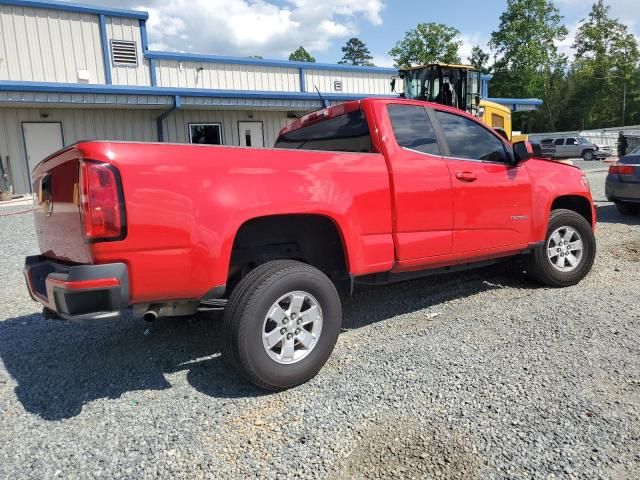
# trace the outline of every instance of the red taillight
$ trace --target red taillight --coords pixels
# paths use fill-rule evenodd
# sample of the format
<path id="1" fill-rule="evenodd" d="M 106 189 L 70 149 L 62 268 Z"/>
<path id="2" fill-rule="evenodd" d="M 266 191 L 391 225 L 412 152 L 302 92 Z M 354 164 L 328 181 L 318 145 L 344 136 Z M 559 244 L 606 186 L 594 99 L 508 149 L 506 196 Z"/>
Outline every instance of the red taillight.
<path id="1" fill-rule="evenodd" d="M 614 164 L 609 167 L 609 174 L 628 175 L 634 175 L 634 167 L 632 166 L 626 165 Z"/>
<path id="2" fill-rule="evenodd" d="M 116 169 L 110 165 L 84 160 L 81 164 L 81 196 L 80 200 L 85 239 L 90 242 L 113 240 L 119 240 L 125 237 L 125 224 L 126 226 L 124 207 L 120 193 L 119 176 Z"/>

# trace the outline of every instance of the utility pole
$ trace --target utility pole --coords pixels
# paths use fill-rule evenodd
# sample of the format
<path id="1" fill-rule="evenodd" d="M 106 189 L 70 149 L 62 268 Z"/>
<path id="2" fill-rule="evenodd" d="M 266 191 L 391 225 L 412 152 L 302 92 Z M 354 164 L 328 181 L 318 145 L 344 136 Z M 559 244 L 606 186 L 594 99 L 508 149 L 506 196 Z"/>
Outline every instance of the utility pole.
<path id="1" fill-rule="evenodd" d="M 625 124 L 626 104 L 626 79 L 627 78 L 623 79 L 623 90 L 622 111 L 622 125 L 624 128 Z"/>

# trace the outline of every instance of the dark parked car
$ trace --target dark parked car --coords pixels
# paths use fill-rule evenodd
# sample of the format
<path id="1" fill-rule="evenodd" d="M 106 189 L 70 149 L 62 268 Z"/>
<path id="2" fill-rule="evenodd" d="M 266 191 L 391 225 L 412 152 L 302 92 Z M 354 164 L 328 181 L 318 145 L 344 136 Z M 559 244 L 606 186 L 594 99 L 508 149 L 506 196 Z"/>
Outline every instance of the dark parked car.
<path id="1" fill-rule="evenodd" d="M 582 158 L 586 161 L 591 161 L 595 159 L 602 160 L 611 154 L 604 151 L 600 150 L 598 146 L 587 139 L 583 137 L 556 137 L 543 139 L 540 143 L 542 146 L 555 145 L 555 151 L 554 158 L 560 159 L 567 158 Z"/>
<path id="2" fill-rule="evenodd" d="M 536 157 L 552 159 L 555 157 L 556 149 L 553 143 L 532 143 L 533 150 Z"/>
<path id="3" fill-rule="evenodd" d="M 619 159 L 618 163 L 610 166 L 608 175 L 606 181 L 605 193 L 608 200 L 615 202 L 616 206 L 621 213 L 627 215 L 640 213 L 640 147 L 638 147 L 629 154 Z"/>

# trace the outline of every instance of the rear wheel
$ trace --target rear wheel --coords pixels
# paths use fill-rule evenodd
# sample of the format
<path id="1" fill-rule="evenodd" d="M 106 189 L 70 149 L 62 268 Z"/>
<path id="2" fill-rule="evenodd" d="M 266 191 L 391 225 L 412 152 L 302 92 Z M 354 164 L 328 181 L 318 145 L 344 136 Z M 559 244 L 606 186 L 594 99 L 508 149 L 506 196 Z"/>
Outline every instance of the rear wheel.
<path id="1" fill-rule="evenodd" d="M 341 306 L 339 296 L 331 280 L 319 270 L 303 263 L 286 260 L 280 260 L 264 264 L 247 275 L 236 288 L 230 297 L 225 314 L 225 335 L 224 354 L 227 361 L 250 381 L 262 388 L 273 390 L 282 390 L 302 384 L 315 376 L 327 361 L 337 340 L 341 324 Z"/>
<path id="2" fill-rule="evenodd" d="M 594 154 L 593 150 L 585 150 L 582 155 L 582 158 L 586 161 L 593 161 L 594 159 Z"/>
<path id="3" fill-rule="evenodd" d="M 639 213 L 640 211 L 640 205 L 633 204 L 622 202 L 615 202 L 616 207 L 619 212 L 624 215 L 635 215 Z"/>
<path id="4" fill-rule="evenodd" d="M 532 277 L 541 283 L 554 287 L 564 287 L 574 285 L 581 281 L 590 271 L 595 257 L 596 245 L 592 227 L 586 219 L 574 211 L 562 209 L 552 211 L 544 244 L 535 249 L 528 259 L 527 270 Z"/>

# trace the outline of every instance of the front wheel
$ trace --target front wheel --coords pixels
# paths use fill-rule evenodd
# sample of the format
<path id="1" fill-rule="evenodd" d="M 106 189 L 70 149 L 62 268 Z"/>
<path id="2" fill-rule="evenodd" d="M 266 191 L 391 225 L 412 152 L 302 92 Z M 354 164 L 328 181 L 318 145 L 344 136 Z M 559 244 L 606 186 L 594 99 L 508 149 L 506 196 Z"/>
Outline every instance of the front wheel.
<path id="1" fill-rule="evenodd" d="M 587 150 L 583 152 L 582 157 L 585 161 L 593 161 L 594 159 L 594 152 L 591 150 Z"/>
<path id="2" fill-rule="evenodd" d="M 314 377 L 327 361 L 335 345 L 341 326 L 341 304 L 336 288 L 328 277 L 318 269 L 302 263 L 288 260 L 279 260 L 266 263 L 249 273 L 236 288 L 229 299 L 225 313 L 224 354 L 226 361 L 253 383 L 262 388 L 277 391 L 297 386 Z"/>
<path id="3" fill-rule="evenodd" d="M 591 226 L 586 219 L 574 211 L 562 209 L 558 209 L 551 212 L 547 233 L 544 244 L 536 248 L 528 258 L 527 271 L 533 278 L 543 284 L 554 287 L 564 287 L 577 284 L 588 274 L 592 267 L 594 261 L 596 249 L 595 237 Z"/>

